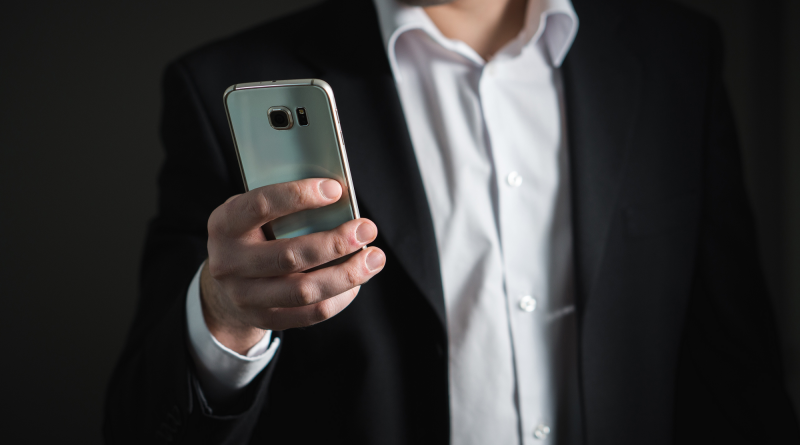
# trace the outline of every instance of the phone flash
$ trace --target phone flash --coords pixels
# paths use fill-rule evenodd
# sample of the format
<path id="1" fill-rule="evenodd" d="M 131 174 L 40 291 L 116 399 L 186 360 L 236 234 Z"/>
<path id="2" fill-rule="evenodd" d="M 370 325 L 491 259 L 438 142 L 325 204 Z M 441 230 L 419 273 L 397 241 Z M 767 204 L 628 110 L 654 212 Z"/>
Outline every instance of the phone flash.
<path id="1" fill-rule="evenodd" d="M 308 124 L 308 119 L 304 108 L 297 108 L 296 111 L 298 118 L 298 123 L 302 126 L 307 126 Z"/>

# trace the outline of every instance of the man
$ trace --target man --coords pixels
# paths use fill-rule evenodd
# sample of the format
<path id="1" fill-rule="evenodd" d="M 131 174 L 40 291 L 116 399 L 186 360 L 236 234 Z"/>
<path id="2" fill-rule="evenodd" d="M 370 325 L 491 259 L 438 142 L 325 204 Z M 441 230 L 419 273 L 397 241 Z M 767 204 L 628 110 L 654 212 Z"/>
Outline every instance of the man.
<path id="1" fill-rule="evenodd" d="M 798 443 L 800 436 L 783 386 L 774 327 L 758 266 L 732 122 L 721 83 L 721 49 L 713 25 L 673 5 L 659 2 L 536 0 L 415 2 L 331 0 L 309 10 L 261 26 L 188 55 L 169 67 L 166 77 L 163 137 L 168 156 L 162 173 L 159 213 L 148 234 L 137 318 L 109 390 L 105 431 L 108 442 L 263 443 L 523 443 L 527 444 Z M 342 192 L 337 182 L 311 179 L 244 192 L 220 97 L 226 86 L 251 80 L 323 78 L 334 87 L 362 218 L 331 231 L 283 241 L 265 241 L 258 227 L 280 215 L 335 202 Z M 368 246 L 343 264 L 307 273 L 301 272 Z M 414 3 L 444 3 L 420 9 Z"/>

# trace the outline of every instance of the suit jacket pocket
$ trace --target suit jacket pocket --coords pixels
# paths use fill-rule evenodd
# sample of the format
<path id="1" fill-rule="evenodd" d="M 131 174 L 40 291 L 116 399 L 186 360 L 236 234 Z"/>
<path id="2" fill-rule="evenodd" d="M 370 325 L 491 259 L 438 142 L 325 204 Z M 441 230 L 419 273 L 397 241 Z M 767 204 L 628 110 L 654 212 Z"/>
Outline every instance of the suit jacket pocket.
<path id="1" fill-rule="evenodd" d="M 656 235 L 663 232 L 695 224 L 699 221 L 699 215 L 701 198 L 698 192 L 690 192 L 654 202 L 628 206 L 624 211 L 628 233 L 633 237 L 646 237 Z"/>

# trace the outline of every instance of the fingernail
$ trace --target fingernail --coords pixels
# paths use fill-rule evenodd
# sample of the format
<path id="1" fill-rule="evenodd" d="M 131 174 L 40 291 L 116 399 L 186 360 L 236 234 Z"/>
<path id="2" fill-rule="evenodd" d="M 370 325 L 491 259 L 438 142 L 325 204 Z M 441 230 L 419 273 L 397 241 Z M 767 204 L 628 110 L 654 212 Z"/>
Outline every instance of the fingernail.
<path id="1" fill-rule="evenodd" d="M 367 243 L 372 241 L 377 235 L 377 231 L 375 226 L 371 223 L 365 222 L 360 225 L 357 229 L 356 234 L 357 240 L 362 243 Z"/>
<path id="2" fill-rule="evenodd" d="M 383 252 L 376 249 L 371 251 L 368 255 L 366 259 L 366 265 L 370 271 L 374 271 L 382 267 L 385 263 L 385 256 Z"/>
<path id="3" fill-rule="evenodd" d="M 319 190 L 322 196 L 330 200 L 338 199 L 341 195 L 341 186 L 336 180 L 327 179 L 319 183 Z"/>

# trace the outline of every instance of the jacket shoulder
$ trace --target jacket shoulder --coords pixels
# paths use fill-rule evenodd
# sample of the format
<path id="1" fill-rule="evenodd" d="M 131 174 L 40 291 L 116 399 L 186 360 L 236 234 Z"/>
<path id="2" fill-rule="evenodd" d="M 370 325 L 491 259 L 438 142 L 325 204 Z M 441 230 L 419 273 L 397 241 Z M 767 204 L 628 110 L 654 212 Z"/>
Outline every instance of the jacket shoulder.
<path id="1" fill-rule="evenodd" d="M 321 31 L 319 24 L 325 22 L 320 19 L 322 9 L 327 9 L 325 3 L 260 23 L 257 25 L 221 39 L 210 42 L 190 51 L 173 61 L 171 65 L 179 65 L 191 73 L 206 76 L 223 76 L 227 73 L 241 72 L 240 78 L 232 83 L 239 83 L 275 79 L 250 79 L 247 75 L 257 69 L 259 72 L 270 71 L 270 66 L 279 66 L 283 68 L 300 63 L 295 50 L 298 43 L 298 30 L 311 30 Z"/>
<path id="2" fill-rule="evenodd" d="M 171 70 L 182 71 L 181 76 L 188 76 L 201 92 L 212 91 L 220 96 L 226 87 L 236 83 L 302 78 L 321 77 L 331 70 L 340 70 L 366 72 L 385 69 L 385 57 L 376 14 L 371 0 L 328 0 L 311 7 L 274 20 L 270 20 L 231 36 L 204 45 L 179 58 L 168 67 L 168 78 Z"/>
<path id="3" fill-rule="evenodd" d="M 710 52 L 718 51 L 721 46 L 721 32 L 716 22 L 710 17 L 675 1 L 661 0 L 654 0 L 645 2 L 625 0 L 628 18 L 644 38 L 642 42 L 646 42 L 656 54 L 663 53 L 679 55 L 683 58 L 695 56 L 707 57 Z"/>

